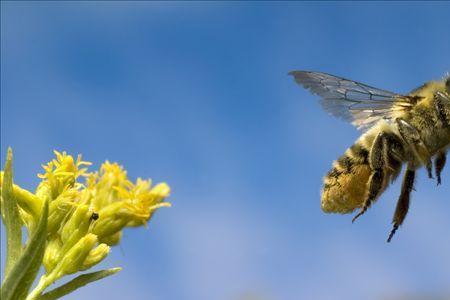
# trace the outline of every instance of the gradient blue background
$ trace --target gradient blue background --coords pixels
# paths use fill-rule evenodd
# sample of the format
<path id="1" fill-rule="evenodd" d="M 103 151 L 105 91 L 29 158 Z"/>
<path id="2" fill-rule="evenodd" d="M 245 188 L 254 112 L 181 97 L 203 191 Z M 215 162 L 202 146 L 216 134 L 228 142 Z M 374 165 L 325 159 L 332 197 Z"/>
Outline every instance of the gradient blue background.
<path id="1" fill-rule="evenodd" d="M 444 184 L 437 189 L 421 170 L 408 218 L 391 245 L 385 243 L 399 190 L 399 183 L 394 184 L 358 223 L 351 225 L 351 215 L 327 215 L 321 212 L 319 202 L 322 178 L 332 163 L 361 134 L 350 125 L 329 116 L 321 110 L 316 98 L 295 84 L 286 73 L 295 69 L 319 70 L 353 79 L 386 89 L 404 93 L 428 80 L 441 78 L 450 68 L 449 3 L 272 3 L 206 2 L 200 3 L 40 2 L 1 2 L 1 156 L 3 161 L 7 146 L 12 146 L 15 154 L 15 181 L 32 190 L 38 182 L 35 174 L 41 171 L 40 164 L 51 159 L 53 149 L 82 154 L 97 167 L 106 159 L 119 162 L 125 166 L 131 178 L 140 176 L 168 182 L 172 188 L 172 208 L 160 210 L 151 221 L 148 229 L 127 230 L 121 243 L 101 266 L 123 266 L 122 273 L 82 289 L 66 299 L 319 299 L 387 299 L 407 295 L 448 294 L 450 289 L 450 168 L 443 173 Z"/>

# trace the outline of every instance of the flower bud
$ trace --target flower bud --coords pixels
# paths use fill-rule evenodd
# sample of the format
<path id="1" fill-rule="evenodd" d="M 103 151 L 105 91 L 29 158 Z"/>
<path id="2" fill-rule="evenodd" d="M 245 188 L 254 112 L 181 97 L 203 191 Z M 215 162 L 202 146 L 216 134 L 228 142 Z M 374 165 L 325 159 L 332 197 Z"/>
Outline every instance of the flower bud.
<path id="1" fill-rule="evenodd" d="M 82 237 L 88 232 L 89 226 L 91 223 L 91 219 L 92 213 L 89 209 L 87 205 L 78 205 L 74 212 L 68 221 L 64 225 L 61 231 L 61 239 L 64 245 L 62 251 L 65 252 L 69 249 Z"/>
<path id="2" fill-rule="evenodd" d="M 109 254 L 110 248 L 108 245 L 102 243 L 102 244 L 91 250 L 81 266 L 80 271 L 88 269 L 97 264 L 101 261 Z"/>
<path id="3" fill-rule="evenodd" d="M 125 226 L 128 221 L 128 217 L 125 216 L 127 209 L 125 202 L 121 201 L 122 202 L 115 202 L 104 207 L 98 212 L 100 217 L 94 224 L 92 230 L 93 233 L 99 236 L 100 239 L 106 236 L 112 235 L 121 230 Z"/>
<path id="4" fill-rule="evenodd" d="M 71 210 L 75 209 L 76 205 L 73 201 L 77 194 L 76 190 L 71 189 L 62 193 L 62 194 L 58 196 L 55 200 L 50 203 L 49 209 L 49 213 L 47 229 L 49 235 L 54 235 L 64 223 L 63 222 Z"/>
<path id="5" fill-rule="evenodd" d="M 99 242 L 104 243 L 110 246 L 112 246 L 116 245 L 120 242 L 122 235 L 122 231 L 117 231 L 117 232 L 111 235 L 99 237 Z"/>
<path id="6" fill-rule="evenodd" d="M 50 273 L 54 268 L 57 264 L 59 260 L 62 253 L 61 252 L 62 244 L 60 239 L 56 235 L 49 240 L 49 241 L 45 250 L 45 253 L 43 259 L 43 263 L 46 270 L 46 273 Z"/>
<path id="7" fill-rule="evenodd" d="M 84 262 L 91 251 L 94 248 L 98 241 L 97 236 L 93 234 L 88 234 L 80 239 L 64 256 L 52 273 L 55 281 L 63 276 L 74 273 L 82 269 Z"/>
<path id="8" fill-rule="evenodd" d="M 161 202 L 163 200 L 169 196 L 170 192 L 170 187 L 166 184 L 168 183 L 160 183 L 151 189 L 150 193 L 154 198 L 154 202 L 157 203 Z"/>

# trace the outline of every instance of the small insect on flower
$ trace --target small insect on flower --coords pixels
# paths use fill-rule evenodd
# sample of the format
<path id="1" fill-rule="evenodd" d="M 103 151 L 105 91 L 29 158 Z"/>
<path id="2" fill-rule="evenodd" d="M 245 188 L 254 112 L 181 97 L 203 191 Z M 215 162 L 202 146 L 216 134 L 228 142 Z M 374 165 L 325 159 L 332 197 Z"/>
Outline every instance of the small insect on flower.
<path id="1" fill-rule="evenodd" d="M 325 175 L 321 198 L 322 211 L 329 213 L 350 213 L 359 208 L 353 222 L 367 211 L 371 205 L 383 192 L 389 184 L 401 173 L 402 165 L 406 163 L 406 168 L 400 194 L 392 221 L 393 227 L 387 240 L 389 243 L 406 216 L 409 208 L 410 194 L 413 189 L 417 169 L 423 166 L 427 169 L 428 175 L 432 179 L 432 158 L 434 162 L 437 185 L 441 184 L 441 174 L 446 161 L 446 153 L 450 143 L 450 76 L 446 76 L 443 80 L 428 82 L 406 95 L 399 94 L 379 89 L 360 83 L 324 73 L 304 71 L 295 71 L 288 73 L 293 76 L 296 82 L 320 97 L 323 108 L 331 114 L 348 121 L 364 132 L 361 136 L 333 165 L 331 170 Z"/>
<path id="2" fill-rule="evenodd" d="M 93 212 L 91 216 L 91 220 L 95 221 L 96 220 L 99 218 L 99 214 L 95 212 Z"/>

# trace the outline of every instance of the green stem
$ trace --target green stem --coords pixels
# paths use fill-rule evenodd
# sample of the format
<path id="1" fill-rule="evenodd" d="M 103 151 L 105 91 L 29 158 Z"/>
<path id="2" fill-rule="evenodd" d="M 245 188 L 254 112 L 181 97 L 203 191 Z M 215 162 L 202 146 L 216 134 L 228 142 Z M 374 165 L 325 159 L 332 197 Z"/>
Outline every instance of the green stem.
<path id="1" fill-rule="evenodd" d="M 38 284 L 31 292 L 27 297 L 26 300 L 33 300 L 38 299 L 39 295 L 40 297 L 44 291 L 49 285 L 53 283 L 53 280 L 49 280 L 49 277 L 45 275 L 43 275 L 40 279 Z"/>

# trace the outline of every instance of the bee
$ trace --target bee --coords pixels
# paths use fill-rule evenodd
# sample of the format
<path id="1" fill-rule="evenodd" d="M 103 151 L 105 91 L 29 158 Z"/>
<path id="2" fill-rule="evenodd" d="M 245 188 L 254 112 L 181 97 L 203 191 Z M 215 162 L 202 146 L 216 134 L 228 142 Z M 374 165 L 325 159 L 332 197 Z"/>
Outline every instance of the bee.
<path id="1" fill-rule="evenodd" d="M 320 72 L 294 71 L 289 73 L 297 83 L 320 97 L 323 108 L 332 115 L 350 122 L 364 133 L 353 144 L 338 160 L 334 161 L 331 170 L 325 175 L 321 196 L 321 209 L 327 213 L 350 213 L 359 208 L 352 222 L 364 214 L 383 192 L 401 173 L 402 166 L 406 165 L 400 194 L 392 220 L 393 227 L 387 239 L 388 243 L 404 221 L 409 209 L 411 192 L 414 188 L 416 172 L 420 167 L 425 167 L 429 177 L 433 179 L 433 160 L 437 185 L 441 185 L 441 173 L 446 163 L 446 152 L 450 145 L 450 74 L 441 80 L 428 82 L 406 95 L 395 93 L 343 78 Z"/>

